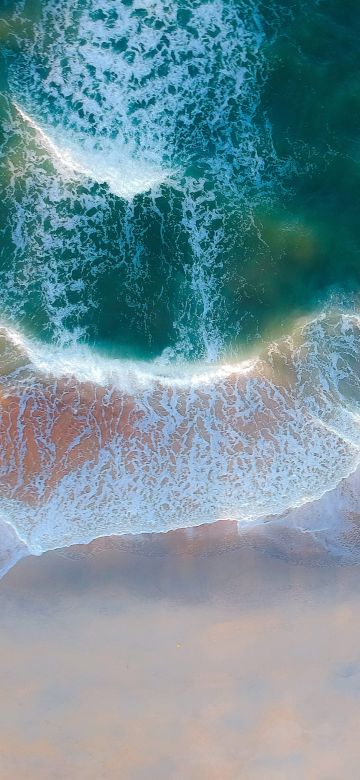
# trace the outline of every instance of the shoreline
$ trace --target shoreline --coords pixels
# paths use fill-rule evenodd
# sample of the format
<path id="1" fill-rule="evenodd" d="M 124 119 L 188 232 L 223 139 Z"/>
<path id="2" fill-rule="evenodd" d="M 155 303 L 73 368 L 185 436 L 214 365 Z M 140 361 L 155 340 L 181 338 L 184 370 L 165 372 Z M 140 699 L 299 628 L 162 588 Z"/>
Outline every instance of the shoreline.
<path id="1" fill-rule="evenodd" d="M 32 552 L 19 535 L 14 525 L 6 521 L 0 522 L 0 580 L 24 557 L 39 558 L 52 552 L 71 559 L 91 557 L 103 551 L 112 549 L 134 551 L 147 548 L 151 551 L 163 549 L 163 554 L 193 554 L 200 555 L 214 554 L 220 550 L 253 549 L 270 556 L 282 558 L 290 562 L 325 566 L 335 564 L 352 564 L 360 562 L 360 516 L 359 505 L 360 471 L 359 466 L 349 477 L 341 480 L 337 486 L 323 494 L 321 498 L 290 509 L 282 515 L 262 518 L 257 521 L 240 522 L 230 519 L 224 519 L 181 528 L 145 533 L 114 534 L 97 536 L 89 541 L 56 547 L 37 553 Z"/>
<path id="2" fill-rule="evenodd" d="M 46 780 L 67 777 L 92 779 L 120 777 L 125 780 L 233 780 L 238 777 L 254 780 L 276 780 L 280 778 L 323 780 L 355 777 L 360 755 L 358 744 L 358 698 L 360 694 L 360 585 L 358 565 L 338 566 L 327 555 L 320 560 L 308 548 L 309 538 L 302 536 L 301 557 L 293 554 L 288 536 L 276 543 L 258 532 L 246 538 L 225 523 L 188 534 L 179 531 L 138 537 L 113 538 L 24 558 L 0 581 L 0 625 L 2 665 L 0 727 L 1 780 Z"/>
<path id="3" fill-rule="evenodd" d="M 19 556 L 2 575 L 2 579 L 23 559 L 39 559 L 55 556 L 72 561 L 81 561 L 108 554 L 129 554 L 159 557 L 178 557 L 191 556 L 197 558 L 214 556 L 228 552 L 243 554 L 255 552 L 270 558 L 282 559 L 288 564 L 326 566 L 331 566 L 340 563 L 319 542 L 315 536 L 283 523 L 281 517 L 261 523 L 240 525 L 234 520 L 221 520 L 190 527 L 149 533 L 100 536 L 88 542 L 53 548 L 37 554 L 30 552 L 24 543 L 17 537 Z M 8 525 L 9 534 L 15 535 L 15 530 Z"/>

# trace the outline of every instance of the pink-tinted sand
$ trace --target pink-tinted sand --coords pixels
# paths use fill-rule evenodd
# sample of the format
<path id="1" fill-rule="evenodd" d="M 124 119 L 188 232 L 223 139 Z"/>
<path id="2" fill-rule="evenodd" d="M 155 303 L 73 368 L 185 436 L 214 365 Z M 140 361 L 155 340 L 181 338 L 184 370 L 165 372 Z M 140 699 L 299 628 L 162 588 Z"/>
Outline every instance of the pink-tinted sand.
<path id="1" fill-rule="evenodd" d="M 360 569 L 356 566 L 335 566 L 331 559 L 292 539 L 292 556 L 286 555 L 290 538 L 268 540 L 262 531 L 239 537 L 233 524 L 221 523 L 189 533 L 176 532 L 158 536 L 100 540 L 90 545 L 21 560 L 0 582 L 0 774 L 1 780 L 101 780 L 358 780 L 360 761 Z"/>

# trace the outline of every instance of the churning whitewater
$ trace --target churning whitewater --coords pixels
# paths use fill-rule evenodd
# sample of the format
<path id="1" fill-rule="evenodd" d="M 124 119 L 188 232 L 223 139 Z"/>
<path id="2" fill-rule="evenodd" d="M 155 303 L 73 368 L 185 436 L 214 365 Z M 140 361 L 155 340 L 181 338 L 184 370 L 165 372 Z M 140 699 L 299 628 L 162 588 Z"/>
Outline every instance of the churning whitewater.
<path id="1" fill-rule="evenodd" d="M 0 160 L 1 201 L 0 313 L 0 567 L 4 571 L 22 555 L 87 541 L 103 535 L 167 531 L 230 518 L 242 524 L 261 522 L 275 517 L 315 534 L 332 551 L 345 550 L 339 540 L 356 507 L 356 473 L 360 459 L 360 331 L 357 295 L 348 293 L 358 261 L 350 208 L 341 237 L 351 281 L 342 295 L 337 288 L 339 262 L 327 262 L 333 241 L 323 214 L 315 221 L 311 183 L 340 157 L 335 138 L 297 138 L 280 97 L 282 64 L 298 56 L 303 75 L 314 70 L 317 58 L 307 52 L 303 24 L 316 17 L 318 40 L 328 40 L 325 4 L 224 0 L 36 0 L 32 3 L 5 0 L 1 33 Z M 334 201 L 330 183 L 326 198 L 321 190 L 321 207 Z M 348 170 L 357 163 L 346 140 Z M 298 22 L 300 43 L 288 48 Z M 308 127 L 312 113 L 304 110 Z"/>
<path id="2" fill-rule="evenodd" d="M 360 457 L 360 321 L 356 316 L 333 313 L 299 325 L 292 336 L 270 345 L 261 355 L 240 365 L 211 367 L 199 366 L 177 378 L 146 367 L 82 355 L 77 362 L 72 352 L 56 351 L 31 343 L 4 329 L 2 339 L 1 420 L 1 515 L 12 525 L 32 552 L 88 541 L 100 535 L 162 531 L 214 521 L 223 517 L 246 523 L 280 513 L 318 498 L 356 470 Z"/>
<path id="3" fill-rule="evenodd" d="M 232 305 L 238 295 L 237 246 L 242 226 L 253 223 L 252 208 L 280 187 L 293 162 L 276 157 L 269 120 L 258 107 L 267 64 L 262 51 L 267 29 L 274 36 L 279 20 L 274 13 L 266 21 L 254 2 L 213 1 L 183 2 L 70 2 L 41 2 L 25 37 L 21 31 L 22 2 L 13 22 L 13 36 L 19 47 L 5 53 L 8 87 L 4 96 L 6 128 L 3 156 L 5 187 L 5 254 L 12 259 L 2 267 L 0 301 L 4 318 L 64 345 L 85 338 L 98 345 L 116 343 L 121 352 L 153 357 L 165 351 L 168 358 L 217 359 L 227 345 L 238 340 L 243 320 L 252 316 Z"/>

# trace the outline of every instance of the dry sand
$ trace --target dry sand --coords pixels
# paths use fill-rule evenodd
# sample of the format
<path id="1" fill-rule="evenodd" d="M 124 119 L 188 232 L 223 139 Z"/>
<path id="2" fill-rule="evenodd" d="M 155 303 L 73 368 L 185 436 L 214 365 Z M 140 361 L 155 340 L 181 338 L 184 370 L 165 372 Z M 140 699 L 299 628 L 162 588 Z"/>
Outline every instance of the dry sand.
<path id="1" fill-rule="evenodd" d="M 360 761 L 360 569 L 355 566 L 335 566 L 331 559 L 300 548 L 298 539 L 290 560 L 283 556 L 290 540 L 268 543 L 262 531 L 239 538 L 233 524 L 222 523 L 190 533 L 175 532 L 160 536 L 113 539 L 20 561 L 0 582 L 1 685 L 0 696 L 0 778 L 8 780 L 196 780 L 358 780 Z"/>

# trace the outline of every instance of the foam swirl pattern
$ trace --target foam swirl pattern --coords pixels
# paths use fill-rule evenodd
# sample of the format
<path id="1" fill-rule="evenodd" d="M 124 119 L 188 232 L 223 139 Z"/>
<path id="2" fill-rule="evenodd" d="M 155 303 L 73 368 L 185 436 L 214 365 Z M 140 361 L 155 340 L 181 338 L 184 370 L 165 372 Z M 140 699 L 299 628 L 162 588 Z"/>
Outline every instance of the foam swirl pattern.
<path id="1" fill-rule="evenodd" d="M 96 361 L 94 355 L 79 361 L 79 377 L 70 375 L 71 356 L 47 358 L 45 349 L 5 330 L 3 337 L 1 393 L 1 511 L 32 552 L 91 540 L 100 535 L 161 531 L 229 518 L 242 522 L 253 521 L 317 499 L 357 468 L 360 450 L 359 404 L 360 376 L 360 333 L 358 317 L 334 313 L 299 326 L 291 337 L 273 344 L 257 358 L 237 366 L 201 367 L 180 378 L 167 377 L 138 364 Z"/>
<path id="2" fill-rule="evenodd" d="M 335 551 L 346 522 L 356 525 L 359 452 L 359 235 L 355 193 L 358 186 L 358 130 L 353 119 L 359 95 L 352 47 L 357 16 L 331 3 L 290 0 L 54 0 L 3 0 L 0 24 L 0 237 L 0 573 L 23 555 L 115 534 L 165 531 L 230 518 L 240 523 L 282 522 L 322 536 Z"/>
<path id="3" fill-rule="evenodd" d="M 63 344 L 86 339 L 101 346 L 103 342 L 117 344 L 121 353 L 155 356 L 166 350 L 168 357 L 217 359 L 228 344 L 239 338 L 242 322 L 252 316 L 237 303 L 243 282 L 238 267 L 241 227 L 252 225 L 252 210 L 282 188 L 293 161 L 281 159 L 274 150 L 271 125 L 260 103 L 268 66 L 262 50 L 274 37 L 281 18 L 252 2 L 217 1 L 130 1 L 42 2 L 30 18 L 26 36 L 20 24 L 26 15 L 23 3 L 14 4 L 19 14 L 13 13 L 12 49 L 6 49 L 4 59 L 7 82 L 2 109 L 6 117 L 0 174 L 5 182 L 0 304 L 3 316 L 39 335 Z"/>

